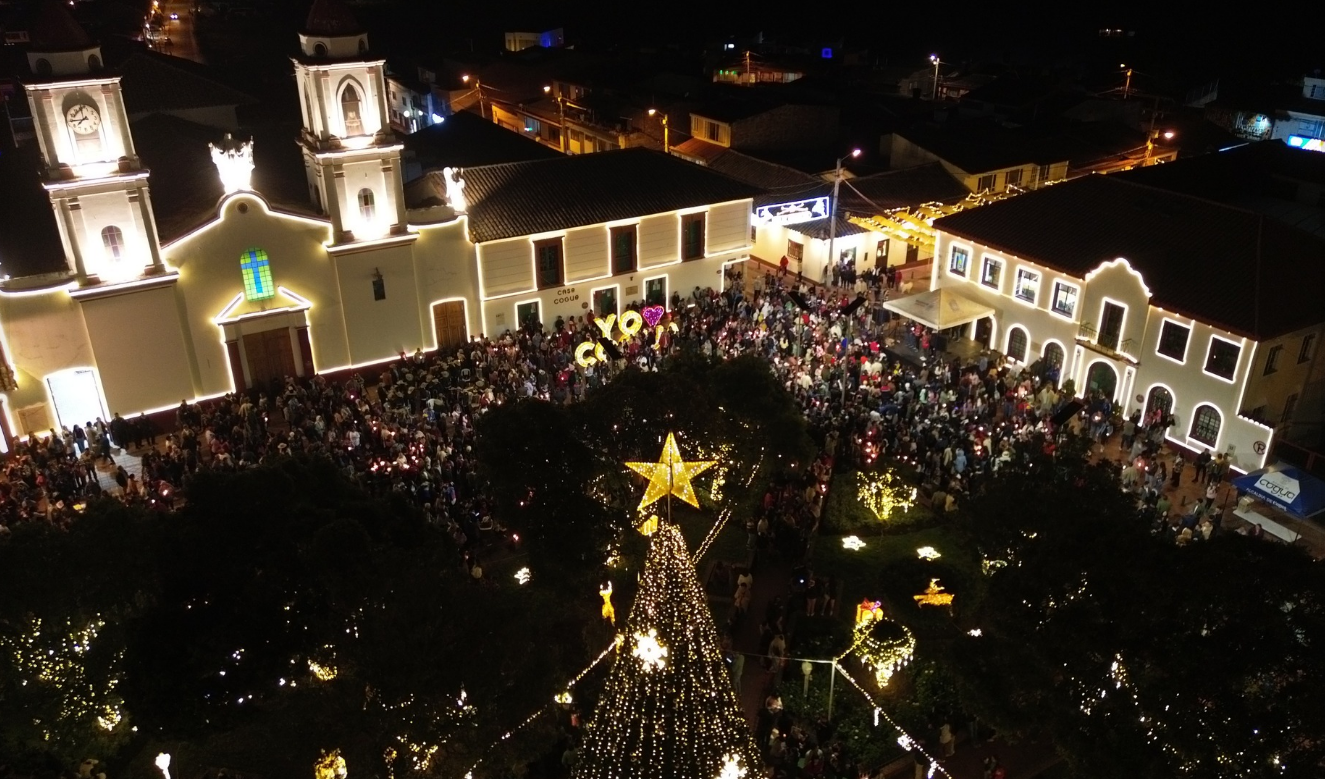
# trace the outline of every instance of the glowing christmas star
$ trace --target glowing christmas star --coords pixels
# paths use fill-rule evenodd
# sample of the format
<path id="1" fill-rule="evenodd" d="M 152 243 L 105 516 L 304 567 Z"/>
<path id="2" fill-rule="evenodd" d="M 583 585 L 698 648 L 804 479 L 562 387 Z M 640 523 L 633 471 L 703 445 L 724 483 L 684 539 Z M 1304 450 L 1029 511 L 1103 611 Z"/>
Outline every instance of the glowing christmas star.
<path id="1" fill-rule="evenodd" d="M 673 433 L 668 433 L 661 457 L 657 463 L 631 462 L 625 463 L 629 468 L 650 479 L 644 496 L 638 508 L 641 510 L 668 495 L 674 495 L 694 507 L 699 508 L 698 501 L 691 483 L 691 479 L 714 465 L 716 461 L 683 461 Z"/>
<path id="2" fill-rule="evenodd" d="M 631 653 L 640 659 L 644 670 L 649 671 L 663 668 L 666 664 L 666 658 L 669 651 L 657 641 L 657 631 L 651 627 L 647 634 L 634 634 L 635 646 Z"/>
<path id="3" fill-rule="evenodd" d="M 747 769 L 739 764 L 741 759 L 739 756 L 728 754 L 723 758 L 724 762 L 721 771 L 715 779 L 744 779 L 747 774 Z"/>
<path id="4" fill-rule="evenodd" d="M 933 546 L 924 546 L 916 550 L 920 559 L 931 561 L 942 556 Z"/>
<path id="5" fill-rule="evenodd" d="M 857 536 L 852 535 L 842 538 L 842 546 L 846 549 L 855 551 L 865 547 L 866 543 Z"/>
<path id="6" fill-rule="evenodd" d="M 527 584 L 531 578 L 531 573 L 529 567 L 523 567 L 514 574 L 514 577 L 518 582 L 521 585 Z"/>

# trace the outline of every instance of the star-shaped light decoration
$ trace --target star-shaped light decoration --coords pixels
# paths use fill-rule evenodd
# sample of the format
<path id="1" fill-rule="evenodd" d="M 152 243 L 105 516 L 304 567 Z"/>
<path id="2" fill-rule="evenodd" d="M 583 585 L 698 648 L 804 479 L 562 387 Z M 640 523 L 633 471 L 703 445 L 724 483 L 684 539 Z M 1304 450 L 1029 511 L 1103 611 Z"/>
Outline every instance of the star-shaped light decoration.
<path id="1" fill-rule="evenodd" d="M 931 561 L 942 556 L 933 546 L 923 546 L 916 550 L 919 558 L 924 560 Z"/>
<path id="2" fill-rule="evenodd" d="M 661 457 L 657 463 L 631 462 L 625 463 L 629 468 L 646 477 L 650 480 L 642 500 L 638 508 L 642 510 L 670 493 L 698 509 L 699 504 L 690 480 L 714 465 L 716 461 L 683 461 L 673 433 L 668 433 Z"/>
<path id="3" fill-rule="evenodd" d="M 857 536 L 851 535 L 853 536 L 847 536 L 842 539 L 842 544 L 845 549 L 854 551 L 862 548 L 866 546 L 866 543 Z"/>
<path id="4" fill-rule="evenodd" d="M 521 585 L 527 584 L 531 578 L 531 573 L 529 567 L 523 567 L 514 574 L 514 577 L 518 582 Z"/>
<path id="5" fill-rule="evenodd" d="M 657 631 L 651 627 L 646 634 L 637 633 L 633 636 L 635 645 L 632 654 L 641 660 L 643 670 L 648 671 L 663 668 L 666 664 L 666 658 L 669 651 L 657 641 Z"/>
<path id="6" fill-rule="evenodd" d="M 737 755 L 728 754 L 723 759 L 723 765 L 720 772 L 715 779 L 744 779 L 747 775 L 747 769 L 740 765 L 741 758 Z"/>

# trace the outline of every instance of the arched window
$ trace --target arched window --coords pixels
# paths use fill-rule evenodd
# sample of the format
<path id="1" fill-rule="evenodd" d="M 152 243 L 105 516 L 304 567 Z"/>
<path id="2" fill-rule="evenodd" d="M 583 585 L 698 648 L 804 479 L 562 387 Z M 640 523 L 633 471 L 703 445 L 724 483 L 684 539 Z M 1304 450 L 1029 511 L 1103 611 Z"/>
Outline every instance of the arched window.
<path id="1" fill-rule="evenodd" d="M 1156 385 L 1148 393 L 1145 410 L 1147 419 L 1162 417 L 1172 413 L 1174 404 L 1173 394 L 1164 386 Z"/>
<path id="2" fill-rule="evenodd" d="M 326 57 L 327 53 L 327 47 L 322 43 L 317 43 L 314 47 L 314 56 L 319 58 Z"/>
<path id="3" fill-rule="evenodd" d="M 347 84 L 342 93 L 341 100 L 342 114 L 345 126 L 346 137 L 350 137 L 362 135 L 364 131 L 360 113 L 360 98 L 358 90 L 351 84 Z"/>
<path id="4" fill-rule="evenodd" d="M 53 69 L 50 61 L 44 58 L 37 58 L 34 64 L 34 68 L 37 75 L 43 77 L 52 75 Z"/>
<path id="5" fill-rule="evenodd" d="M 252 248 L 245 251 L 241 256 L 241 268 L 245 298 L 251 301 L 261 300 L 274 297 L 276 290 L 272 277 L 268 255 L 263 249 Z"/>
<path id="6" fill-rule="evenodd" d="M 93 54 L 88 56 L 88 69 L 94 72 L 100 71 L 102 67 L 102 63 L 100 59 L 97 55 Z"/>
<path id="7" fill-rule="evenodd" d="M 101 231 L 101 236 L 105 253 L 107 259 L 113 262 L 119 261 L 123 257 L 125 247 L 123 236 L 121 229 L 115 226 L 108 226 Z"/>
<path id="8" fill-rule="evenodd" d="M 1216 445 L 1222 423 L 1222 415 L 1213 405 L 1203 404 L 1195 410 L 1189 436 L 1192 439 L 1212 447 Z"/>
<path id="9" fill-rule="evenodd" d="M 1065 359 L 1065 354 L 1062 346 L 1055 342 L 1047 342 L 1044 347 L 1043 352 L 1043 358 L 1046 364 L 1053 368 L 1061 370 Z"/>
<path id="10" fill-rule="evenodd" d="M 362 219 L 366 222 L 371 222 L 375 214 L 375 197 L 373 191 L 368 188 L 363 188 L 359 190 L 357 197 L 359 208 Z"/>
<path id="11" fill-rule="evenodd" d="M 1028 336 L 1025 330 L 1020 327 L 1011 327 L 1008 332 L 1007 356 L 1012 359 L 1018 362 L 1025 362 L 1028 348 Z"/>
<path id="12" fill-rule="evenodd" d="M 358 40 L 358 51 L 360 55 L 366 55 L 368 52 L 368 45 L 365 37 Z"/>

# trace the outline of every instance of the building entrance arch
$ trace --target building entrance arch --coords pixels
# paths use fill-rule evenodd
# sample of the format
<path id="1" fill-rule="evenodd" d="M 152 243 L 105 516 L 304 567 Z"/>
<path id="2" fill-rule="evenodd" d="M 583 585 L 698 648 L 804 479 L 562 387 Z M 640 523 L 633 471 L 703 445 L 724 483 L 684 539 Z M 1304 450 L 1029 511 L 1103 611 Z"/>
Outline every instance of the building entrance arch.
<path id="1" fill-rule="evenodd" d="M 1087 393 L 1098 392 L 1111 401 L 1115 400 L 1118 386 L 1118 373 L 1109 363 L 1102 361 L 1097 361 L 1090 366 L 1087 372 L 1085 389 Z"/>

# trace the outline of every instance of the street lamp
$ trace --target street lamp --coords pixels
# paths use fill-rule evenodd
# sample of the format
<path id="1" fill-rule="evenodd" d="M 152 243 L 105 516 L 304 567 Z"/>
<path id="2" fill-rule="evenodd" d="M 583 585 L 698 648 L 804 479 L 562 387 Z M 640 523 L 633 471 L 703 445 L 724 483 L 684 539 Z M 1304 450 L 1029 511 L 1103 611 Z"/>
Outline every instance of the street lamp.
<path id="1" fill-rule="evenodd" d="M 477 94 L 480 111 L 480 117 L 487 119 L 484 107 L 483 96 L 480 80 L 476 77 L 472 79 L 475 93 Z M 471 76 L 466 73 L 461 76 L 462 83 L 468 85 L 471 81 Z"/>
<path id="2" fill-rule="evenodd" d="M 661 120 L 663 131 L 663 150 L 665 154 L 669 153 L 669 125 L 668 116 L 665 112 L 661 114 Z M 649 108 L 647 112 L 648 116 L 653 117 L 659 113 L 657 109 Z"/>
<path id="3" fill-rule="evenodd" d="M 939 80 L 939 69 L 941 61 L 937 54 L 931 54 L 930 59 L 934 66 L 934 82 L 933 87 L 932 100 L 937 101 L 937 91 Z"/>

